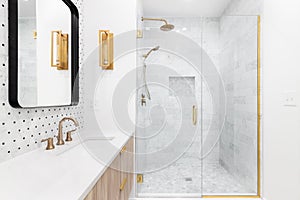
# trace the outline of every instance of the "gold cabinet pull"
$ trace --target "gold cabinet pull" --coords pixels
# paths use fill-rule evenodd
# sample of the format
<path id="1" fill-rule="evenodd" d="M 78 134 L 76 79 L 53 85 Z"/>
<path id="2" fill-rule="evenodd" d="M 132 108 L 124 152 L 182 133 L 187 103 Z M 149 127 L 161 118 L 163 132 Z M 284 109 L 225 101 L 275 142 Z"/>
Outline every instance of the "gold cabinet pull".
<path id="1" fill-rule="evenodd" d="M 127 182 L 127 178 L 124 178 L 124 179 L 121 185 L 120 186 L 120 191 L 123 191 L 125 187 Z"/>
<path id="2" fill-rule="evenodd" d="M 197 120 L 198 116 L 198 111 L 196 106 L 195 105 L 193 106 L 192 117 L 193 125 L 197 125 L 197 122 L 198 118 Z"/>
<path id="3" fill-rule="evenodd" d="M 127 149 L 126 146 L 124 146 L 121 151 L 121 153 L 124 153 L 126 150 Z"/>

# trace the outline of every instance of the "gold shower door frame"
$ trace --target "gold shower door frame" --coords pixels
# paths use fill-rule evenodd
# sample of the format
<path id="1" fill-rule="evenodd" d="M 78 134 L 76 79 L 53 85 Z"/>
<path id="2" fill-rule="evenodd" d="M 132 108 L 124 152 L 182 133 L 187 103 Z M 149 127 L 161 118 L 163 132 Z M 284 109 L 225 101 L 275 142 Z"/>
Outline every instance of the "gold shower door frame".
<path id="1" fill-rule="evenodd" d="M 262 155 L 261 146 L 261 52 L 261 17 L 259 14 L 257 17 L 257 70 L 257 194 L 255 195 L 203 195 L 202 198 L 254 198 L 260 198 L 262 197 L 261 190 L 262 190 L 261 185 L 261 153 Z"/>

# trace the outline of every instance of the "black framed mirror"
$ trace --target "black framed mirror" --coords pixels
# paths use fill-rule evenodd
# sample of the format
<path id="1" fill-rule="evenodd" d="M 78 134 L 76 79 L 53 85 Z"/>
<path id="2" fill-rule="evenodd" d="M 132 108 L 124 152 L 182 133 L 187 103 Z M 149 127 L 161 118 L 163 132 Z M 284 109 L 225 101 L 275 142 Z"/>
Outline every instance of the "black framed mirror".
<path id="1" fill-rule="evenodd" d="M 8 0 L 9 20 L 9 96 L 9 102 L 12 107 L 19 108 L 53 107 L 54 106 L 76 106 L 79 102 L 79 14 L 76 6 L 69 0 Z"/>

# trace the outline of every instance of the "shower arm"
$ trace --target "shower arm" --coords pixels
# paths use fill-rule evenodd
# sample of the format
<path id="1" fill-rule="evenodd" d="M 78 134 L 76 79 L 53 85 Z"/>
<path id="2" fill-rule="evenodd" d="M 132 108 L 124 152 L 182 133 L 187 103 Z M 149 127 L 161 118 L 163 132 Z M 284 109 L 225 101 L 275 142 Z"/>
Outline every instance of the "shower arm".
<path id="1" fill-rule="evenodd" d="M 164 19 L 160 18 L 146 18 L 142 17 L 142 21 L 161 21 L 165 23 L 167 26 L 168 22 Z"/>

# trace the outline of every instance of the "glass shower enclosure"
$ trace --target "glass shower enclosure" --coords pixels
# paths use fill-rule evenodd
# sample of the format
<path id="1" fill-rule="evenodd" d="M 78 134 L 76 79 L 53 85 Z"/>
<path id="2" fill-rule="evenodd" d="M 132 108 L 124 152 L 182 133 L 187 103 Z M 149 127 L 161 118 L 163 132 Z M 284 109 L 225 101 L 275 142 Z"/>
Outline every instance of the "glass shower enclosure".
<path id="1" fill-rule="evenodd" d="M 175 26 L 174 30 L 166 32 L 160 30 L 156 22 L 148 21 L 144 23 L 138 39 L 138 94 L 136 140 L 136 167 L 137 179 L 135 197 L 152 198 L 178 197 L 187 198 L 192 197 L 197 198 L 201 197 L 228 196 L 254 197 L 260 195 L 260 94 L 260 16 L 223 16 L 218 18 L 207 18 L 195 17 L 191 18 L 169 17 L 165 19 Z M 154 51 L 145 60 L 145 54 L 155 47 L 160 47 Z"/>

